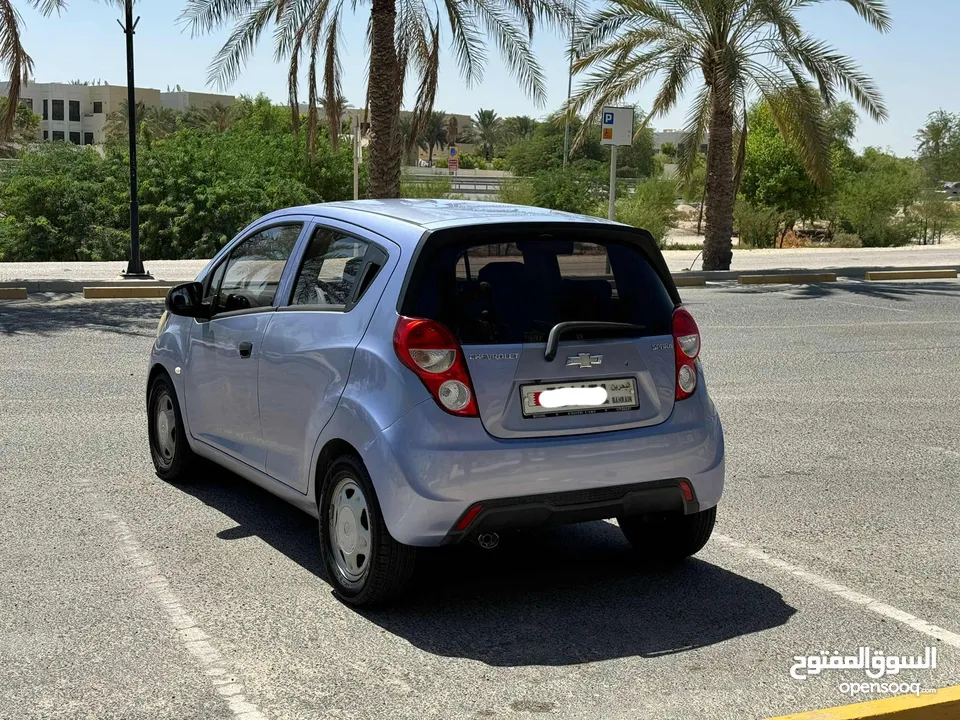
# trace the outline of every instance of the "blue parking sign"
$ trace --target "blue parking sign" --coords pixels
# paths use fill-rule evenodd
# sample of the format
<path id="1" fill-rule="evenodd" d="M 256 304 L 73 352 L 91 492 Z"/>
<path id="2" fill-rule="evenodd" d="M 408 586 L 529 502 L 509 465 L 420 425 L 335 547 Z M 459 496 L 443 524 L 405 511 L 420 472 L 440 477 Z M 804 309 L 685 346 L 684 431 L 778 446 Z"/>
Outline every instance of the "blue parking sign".
<path id="1" fill-rule="evenodd" d="M 603 112 L 603 125 L 614 125 L 614 112 Z"/>

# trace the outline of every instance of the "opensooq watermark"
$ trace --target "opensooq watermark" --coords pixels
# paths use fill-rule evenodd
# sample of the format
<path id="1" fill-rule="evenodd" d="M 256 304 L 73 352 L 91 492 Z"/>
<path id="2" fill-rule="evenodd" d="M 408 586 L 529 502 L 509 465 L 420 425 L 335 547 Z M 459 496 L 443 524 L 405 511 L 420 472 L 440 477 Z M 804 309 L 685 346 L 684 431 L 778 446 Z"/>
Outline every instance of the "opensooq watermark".
<path id="1" fill-rule="evenodd" d="M 835 651 L 831 653 L 823 651 L 818 654 L 793 657 L 794 663 L 790 669 L 790 676 L 803 682 L 828 670 L 841 671 L 862 671 L 870 680 L 878 681 L 887 676 L 899 675 L 902 671 L 935 669 L 937 665 L 937 648 L 927 646 L 924 650 L 924 654 L 915 657 L 909 656 L 887 655 L 881 650 L 875 650 L 868 647 L 859 647 L 856 655 L 844 655 Z M 896 694 L 914 694 L 918 696 L 925 693 L 935 692 L 935 689 L 924 688 L 920 682 L 887 682 L 841 682 L 838 688 L 841 693 L 852 696 L 863 693 Z"/>

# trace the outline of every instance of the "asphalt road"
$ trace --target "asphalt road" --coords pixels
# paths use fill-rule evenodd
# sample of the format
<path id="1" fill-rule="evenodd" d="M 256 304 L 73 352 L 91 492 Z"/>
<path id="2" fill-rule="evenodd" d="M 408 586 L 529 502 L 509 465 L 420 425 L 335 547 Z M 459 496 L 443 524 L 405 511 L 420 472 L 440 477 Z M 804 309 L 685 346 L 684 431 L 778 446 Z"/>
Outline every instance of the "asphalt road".
<path id="1" fill-rule="evenodd" d="M 90 301 L 53 296 L 0 304 L 0 718 L 631 718 L 657 720 L 758 718 L 848 702 L 839 685 L 869 681 L 860 670 L 828 670 L 801 682 L 790 677 L 793 656 L 835 651 L 855 655 L 860 645 L 910 657 L 938 647 L 936 670 L 905 670 L 892 679 L 931 688 L 960 684 L 960 530 L 957 480 L 960 464 L 960 281 L 886 284 L 852 282 L 812 287 L 711 287 L 682 293 L 702 328 L 706 376 L 726 429 L 728 484 L 714 538 L 698 558 L 671 572 L 640 571 L 614 523 L 593 523 L 524 537 L 493 553 L 466 548 L 428 554 L 412 599 L 389 611 L 359 613 L 336 602 L 323 578 L 314 521 L 233 475 L 213 469 L 190 486 L 170 486 L 154 477 L 147 449 L 143 399 L 146 362 L 161 305 L 150 301 Z"/>

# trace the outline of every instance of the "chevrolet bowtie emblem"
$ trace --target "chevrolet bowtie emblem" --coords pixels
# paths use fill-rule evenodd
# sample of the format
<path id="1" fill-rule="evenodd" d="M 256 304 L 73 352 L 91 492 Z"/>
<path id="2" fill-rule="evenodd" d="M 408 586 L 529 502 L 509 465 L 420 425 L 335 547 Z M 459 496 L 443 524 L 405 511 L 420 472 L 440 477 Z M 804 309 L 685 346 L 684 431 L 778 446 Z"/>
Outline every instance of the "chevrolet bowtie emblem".
<path id="1" fill-rule="evenodd" d="M 603 355 L 592 355 L 588 353 L 580 353 L 580 355 L 568 357 L 566 364 L 569 367 L 579 367 L 584 369 L 588 369 L 593 366 L 598 366 L 602 364 L 603 359 Z"/>

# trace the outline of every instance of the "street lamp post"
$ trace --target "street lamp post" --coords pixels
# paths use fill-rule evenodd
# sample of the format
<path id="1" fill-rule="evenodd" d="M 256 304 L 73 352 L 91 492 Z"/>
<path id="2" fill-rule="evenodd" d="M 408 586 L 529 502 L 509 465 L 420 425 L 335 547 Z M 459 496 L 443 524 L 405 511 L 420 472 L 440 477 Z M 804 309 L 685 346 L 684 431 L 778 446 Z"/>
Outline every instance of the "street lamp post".
<path id="1" fill-rule="evenodd" d="M 577 0 L 573 0 L 572 7 L 570 35 L 570 54 L 568 76 L 568 89 L 567 100 L 568 106 L 572 93 L 572 85 L 574 54 L 574 43 L 576 20 Z M 570 121 L 569 110 L 565 119 L 564 140 L 562 167 L 565 170 L 568 161 L 570 137 Z"/>
<path id="2" fill-rule="evenodd" d="M 149 279 L 153 277 L 144 269 L 140 252 L 138 192 L 136 107 L 134 69 L 134 50 L 133 37 L 140 18 L 133 19 L 133 0 L 124 0 L 125 18 L 123 23 L 118 22 L 126 36 L 128 103 L 129 152 L 130 160 L 130 211 L 131 241 L 130 254 L 127 269 L 120 277 L 129 279 Z"/>

